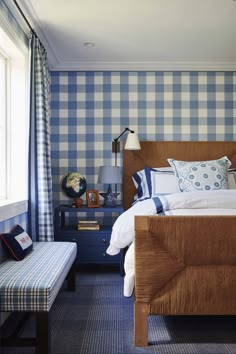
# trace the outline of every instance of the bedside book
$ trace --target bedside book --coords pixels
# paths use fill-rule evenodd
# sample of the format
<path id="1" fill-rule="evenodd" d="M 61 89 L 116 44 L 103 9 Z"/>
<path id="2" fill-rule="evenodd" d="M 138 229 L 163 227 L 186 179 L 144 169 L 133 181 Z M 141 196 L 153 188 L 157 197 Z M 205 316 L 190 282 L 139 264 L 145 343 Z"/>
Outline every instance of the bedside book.
<path id="1" fill-rule="evenodd" d="M 97 223 L 92 223 L 88 222 L 86 223 L 78 224 L 78 230 L 98 230 L 100 229 L 100 225 Z"/>
<path id="2" fill-rule="evenodd" d="M 79 224 L 98 224 L 98 221 L 96 220 L 79 220 Z"/>

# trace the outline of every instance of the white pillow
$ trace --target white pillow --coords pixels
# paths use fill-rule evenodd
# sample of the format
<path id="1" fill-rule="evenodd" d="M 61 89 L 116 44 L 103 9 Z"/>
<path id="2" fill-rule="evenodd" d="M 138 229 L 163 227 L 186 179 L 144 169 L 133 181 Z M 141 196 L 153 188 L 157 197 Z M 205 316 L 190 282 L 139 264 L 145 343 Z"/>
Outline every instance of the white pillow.
<path id="1" fill-rule="evenodd" d="M 165 172 L 160 170 L 156 172 L 153 168 L 150 172 L 151 184 L 151 189 L 152 187 L 151 193 L 152 197 L 154 197 L 161 194 L 168 194 L 175 193 L 179 192 L 178 187 L 176 182 L 176 178 L 173 169 L 171 170 L 173 171 L 165 171 Z"/>
<path id="2" fill-rule="evenodd" d="M 180 161 L 172 159 L 167 159 L 170 165 L 173 167 L 177 181 L 178 187 L 180 192 L 198 191 L 205 190 L 213 190 L 228 189 L 228 168 L 230 167 L 231 163 L 226 156 L 217 160 L 201 161 L 192 162 Z"/>
<path id="3" fill-rule="evenodd" d="M 228 181 L 229 189 L 236 189 L 236 170 L 229 170 L 228 173 Z"/>
<path id="4" fill-rule="evenodd" d="M 135 185 L 137 192 L 134 198 L 134 201 L 141 201 L 150 198 L 155 197 L 161 194 L 168 194 L 178 192 L 175 175 L 172 167 L 165 167 L 155 168 L 145 167 L 144 169 L 137 172 L 132 176 L 133 181 Z"/>

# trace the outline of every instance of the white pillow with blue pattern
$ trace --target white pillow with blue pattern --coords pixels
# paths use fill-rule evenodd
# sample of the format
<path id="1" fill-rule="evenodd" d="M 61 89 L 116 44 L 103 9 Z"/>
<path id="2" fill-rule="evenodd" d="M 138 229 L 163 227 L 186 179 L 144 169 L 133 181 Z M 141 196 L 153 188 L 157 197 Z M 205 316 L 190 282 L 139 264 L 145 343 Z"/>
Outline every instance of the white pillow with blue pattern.
<path id="1" fill-rule="evenodd" d="M 230 160 L 226 156 L 217 160 L 201 161 L 192 162 L 182 161 L 176 160 L 171 158 L 167 159 L 167 160 L 174 170 L 177 181 L 177 184 L 180 192 L 202 191 L 227 189 L 229 188 L 228 181 L 228 169 L 231 164 Z"/>

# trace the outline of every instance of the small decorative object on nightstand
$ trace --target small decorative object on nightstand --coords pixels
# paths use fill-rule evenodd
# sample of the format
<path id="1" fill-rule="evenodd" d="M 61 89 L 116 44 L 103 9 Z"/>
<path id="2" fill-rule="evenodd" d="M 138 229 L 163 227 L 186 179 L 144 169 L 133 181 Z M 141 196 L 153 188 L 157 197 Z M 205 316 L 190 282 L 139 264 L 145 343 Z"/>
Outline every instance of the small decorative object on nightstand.
<path id="1" fill-rule="evenodd" d="M 88 190 L 86 191 L 86 195 L 87 207 L 90 208 L 96 208 L 100 207 L 100 203 L 98 190 Z"/>
<path id="2" fill-rule="evenodd" d="M 120 194 L 116 192 L 112 192 L 111 186 L 112 182 L 113 184 L 117 184 L 121 183 L 121 179 L 120 168 L 117 166 L 100 166 L 99 170 L 98 179 L 98 183 L 103 184 L 109 184 L 108 188 L 106 193 L 100 193 L 100 195 L 104 197 L 104 200 L 103 207 L 114 207 L 116 204 L 116 197 Z"/>
<path id="3" fill-rule="evenodd" d="M 70 198 L 74 199 L 74 203 L 73 206 L 77 207 L 81 207 L 83 202 L 82 198 L 79 198 L 85 193 L 87 186 L 86 178 L 79 173 L 77 172 L 69 172 L 64 176 L 62 178 L 61 183 L 61 187 L 64 194 L 69 198 Z"/>

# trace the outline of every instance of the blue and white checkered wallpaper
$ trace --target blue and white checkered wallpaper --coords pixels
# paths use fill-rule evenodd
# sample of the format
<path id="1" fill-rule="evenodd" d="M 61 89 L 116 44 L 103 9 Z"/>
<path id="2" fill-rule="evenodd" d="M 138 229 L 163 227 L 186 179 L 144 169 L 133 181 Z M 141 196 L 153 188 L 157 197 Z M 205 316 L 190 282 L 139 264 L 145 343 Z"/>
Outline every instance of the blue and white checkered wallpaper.
<path id="1" fill-rule="evenodd" d="M 226 140 L 231 141 L 236 139 L 236 72 L 197 72 L 51 72 L 51 135 L 52 165 L 54 200 L 55 204 L 67 200 L 60 191 L 60 178 L 69 171 L 78 171 L 86 177 L 88 184 L 88 189 L 96 189 L 103 190 L 103 186 L 96 184 L 99 165 L 114 165 L 114 155 L 111 151 L 111 142 L 127 127 L 133 129 L 139 136 L 140 140 Z M 122 165 L 122 155 L 118 154 L 118 165 Z"/>
<path id="2" fill-rule="evenodd" d="M 26 213 L 19 215 L 15 217 L 14 217 L 2 222 L 0 222 L 0 233 L 9 232 L 14 225 L 18 224 L 22 226 L 26 231 L 27 228 L 27 213 Z"/>

